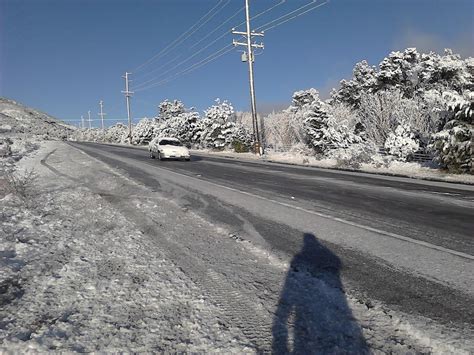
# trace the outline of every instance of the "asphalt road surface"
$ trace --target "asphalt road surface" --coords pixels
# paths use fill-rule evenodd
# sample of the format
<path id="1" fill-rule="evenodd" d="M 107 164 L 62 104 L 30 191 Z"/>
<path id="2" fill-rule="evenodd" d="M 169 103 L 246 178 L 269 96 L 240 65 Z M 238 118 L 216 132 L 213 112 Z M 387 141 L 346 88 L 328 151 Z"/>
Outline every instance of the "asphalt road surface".
<path id="1" fill-rule="evenodd" d="M 325 268 L 337 268 L 345 290 L 368 302 L 376 301 L 408 314 L 427 317 L 441 323 L 463 327 L 474 328 L 474 216 L 474 187 L 455 184 L 427 182 L 404 178 L 384 177 L 366 174 L 238 160 L 205 155 L 193 155 L 190 162 L 176 161 L 161 161 L 150 159 L 146 150 L 126 147 L 86 143 L 70 143 L 75 147 L 113 167 L 135 181 L 176 199 L 180 204 L 252 241 L 276 255 L 295 256 L 301 250 L 302 236 L 313 235 L 336 257 L 325 261 Z M 303 256 L 305 267 L 311 271 L 311 257 Z"/>

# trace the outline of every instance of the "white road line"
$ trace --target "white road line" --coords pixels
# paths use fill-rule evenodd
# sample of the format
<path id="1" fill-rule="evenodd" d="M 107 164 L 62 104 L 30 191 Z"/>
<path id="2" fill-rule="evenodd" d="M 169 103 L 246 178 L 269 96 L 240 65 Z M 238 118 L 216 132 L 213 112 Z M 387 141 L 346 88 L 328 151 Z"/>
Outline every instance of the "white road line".
<path id="1" fill-rule="evenodd" d="M 174 174 L 203 182 L 218 187 L 245 195 L 257 198 L 261 200 L 277 204 L 282 206 L 300 211 L 335 221 L 348 225 L 369 231 L 386 236 L 426 247 L 432 249 L 451 254 L 465 259 L 474 260 L 474 256 L 469 254 L 450 249 L 440 246 L 394 233 L 388 232 L 347 220 L 322 213 L 310 210 L 297 206 L 275 200 L 230 187 L 222 185 L 209 181 L 173 171 L 173 170 L 159 166 L 156 166 L 157 168 L 168 171 Z"/>
<path id="2" fill-rule="evenodd" d="M 469 260 L 474 260 L 474 256 L 472 255 L 446 248 L 423 241 L 417 240 L 412 238 L 366 226 L 361 224 L 326 214 L 310 210 L 261 196 L 250 193 L 234 188 L 222 185 L 206 180 L 185 174 L 175 172 L 174 170 L 157 165 L 151 165 L 158 169 L 165 170 L 173 174 L 195 180 L 228 190 L 269 202 L 274 203 L 289 208 L 300 211 L 320 217 L 332 220 L 337 222 L 355 227 L 382 235 L 407 242 L 454 255 Z M 176 182 L 168 178 L 167 180 L 176 183 Z M 110 154 L 116 154 L 107 152 Z"/>

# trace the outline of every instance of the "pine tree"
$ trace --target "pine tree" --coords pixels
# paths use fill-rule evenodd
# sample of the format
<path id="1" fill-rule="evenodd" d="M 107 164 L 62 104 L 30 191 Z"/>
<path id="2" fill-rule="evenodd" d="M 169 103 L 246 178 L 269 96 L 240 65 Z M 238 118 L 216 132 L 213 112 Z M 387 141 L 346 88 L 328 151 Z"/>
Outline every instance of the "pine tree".
<path id="1" fill-rule="evenodd" d="M 166 100 L 159 104 L 159 118 L 158 116 L 159 121 L 164 121 L 169 119 L 173 117 L 178 117 L 178 116 L 186 111 L 184 104 L 181 101 L 177 100 L 172 101 Z"/>
<path id="2" fill-rule="evenodd" d="M 156 128 L 156 124 L 154 120 L 146 118 L 139 121 L 138 123 L 134 128 L 132 132 L 132 144 L 142 145 L 150 142 L 154 137 Z"/>
<path id="3" fill-rule="evenodd" d="M 453 172 L 465 172 L 474 173 L 474 93 L 467 91 L 463 96 L 450 93 L 446 93 L 446 99 L 450 102 L 448 108 L 450 115 L 442 131 L 434 135 L 432 147 L 435 152 L 437 160 L 442 166 Z"/>

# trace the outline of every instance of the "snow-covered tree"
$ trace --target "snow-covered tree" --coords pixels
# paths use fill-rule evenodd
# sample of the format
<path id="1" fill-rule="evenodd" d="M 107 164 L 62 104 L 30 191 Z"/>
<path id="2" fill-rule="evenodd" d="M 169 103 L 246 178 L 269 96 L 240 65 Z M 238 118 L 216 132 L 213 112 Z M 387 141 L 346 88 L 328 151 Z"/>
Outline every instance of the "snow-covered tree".
<path id="1" fill-rule="evenodd" d="M 124 143 L 127 141 L 128 137 L 128 127 L 122 123 L 118 123 L 106 129 L 104 140 L 105 142 L 114 143 Z"/>
<path id="2" fill-rule="evenodd" d="M 450 114 L 447 122 L 444 126 L 442 131 L 434 135 L 434 139 L 432 147 L 435 152 L 438 161 L 441 165 L 454 172 L 467 172 L 474 174 L 474 92 L 466 91 L 463 96 L 451 93 L 453 92 L 445 93 L 445 99 L 449 102 L 448 107 Z"/>
<path id="3" fill-rule="evenodd" d="M 376 68 L 368 65 L 367 61 L 365 60 L 356 64 L 353 70 L 353 77 L 350 81 L 344 80 L 341 81 L 339 90 L 333 90 L 332 95 L 332 99 L 337 102 L 341 102 L 351 106 L 359 106 L 361 95 L 368 92 L 372 92 L 376 90 L 377 86 Z"/>
<path id="4" fill-rule="evenodd" d="M 284 111 L 270 114 L 264 118 L 265 136 L 267 146 L 279 151 L 289 151 L 294 145 L 306 143 L 304 123 L 302 116 L 288 110 Z"/>
<path id="5" fill-rule="evenodd" d="M 365 135 L 369 140 L 379 145 L 384 145 L 388 135 L 396 129 L 402 120 L 400 116 L 403 110 L 403 94 L 397 90 L 392 91 L 382 91 L 372 94 L 366 93 L 362 95 L 359 108 L 358 109 L 358 113 L 361 118 L 361 122 L 364 127 Z"/>
<path id="6" fill-rule="evenodd" d="M 132 144 L 140 145 L 149 143 L 153 138 L 155 134 L 156 126 L 156 122 L 152 119 L 145 118 L 145 119 L 140 120 L 136 126 L 134 126 L 132 133 Z"/>
<path id="7" fill-rule="evenodd" d="M 385 142 L 384 146 L 387 152 L 391 155 L 398 157 L 400 160 L 405 161 L 409 160 L 420 148 L 419 140 L 408 123 L 401 123 L 395 130 L 389 134 Z"/>
<path id="8" fill-rule="evenodd" d="M 178 117 L 178 116 L 186 111 L 184 104 L 180 101 L 178 100 L 168 101 L 170 100 L 165 100 L 159 104 L 159 115 L 158 119 L 161 121 L 169 119 L 173 117 Z"/>
<path id="9" fill-rule="evenodd" d="M 200 126 L 199 121 L 200 117 L 198 112 L 191 111 L 189 112 L 183 112 L 178 116 L 172 117 L 163 122 L 158 126 L 156 130 L 156 134 L 160 136 L 173 137 L 179 139 L 184 145 L 190 146 L 198 142 L 200 135 Z"/>
<path id="10" fill-rule="evenodd" d="M 351 132 L 347 126 L 336 122 L 334 118 L 330 113 L 330 105 L 322 101 L 319 97 L 319 92 L 313 88 L 308 90 L 295 92 L 293 96 L 292 106 L 289 108 L 289 112 L 295 113 L 303 120 L 307 143 L 312 147 L 317 154 L 324 154 L 330 149 L 346 147 L 361 140 L 360 138 Z"/>
<path id="11" fill-rule="evenodd" d="M 447 49 L 443 56 L 432 52 L 420 54 L 415 48 L 409 48 L 403 51 L 392 52 L 380 62 L 378 68 L 369 66 L 365 61 L 356 64 L 353 71 L 353 78 L 349 80 L 342 80 L 339 88 L 332 91 L 332 100 L 346 103 L 357 108 L 362 96 L 380 91 L 392 91 L 397 90 L 402 92 L 404 98 L 412 98 L 422 96 L 424 91 L 436 90 L 440 93 L 445 90 L 453 90 L 460 93 L 466 90 L 474 90 L 474 58 L 469 58 L 462 60 L 460 56 Z"/>
<path id="12" fill-rule="evenodd" d="M 214 149 L 222 149 L 231 147 L 237 141 L 245 145 L 252 141 L 251 140 L 250 136 L 244 126 L 235 123 L 235 113 L 231 104 L 226 101 L 221 102 L 218 98 L 215 105 L 214 104 L 205 111 L 205 117 L 200 122 L 201 133 L 200 138 L 200 144 L 204 147 Z"/>

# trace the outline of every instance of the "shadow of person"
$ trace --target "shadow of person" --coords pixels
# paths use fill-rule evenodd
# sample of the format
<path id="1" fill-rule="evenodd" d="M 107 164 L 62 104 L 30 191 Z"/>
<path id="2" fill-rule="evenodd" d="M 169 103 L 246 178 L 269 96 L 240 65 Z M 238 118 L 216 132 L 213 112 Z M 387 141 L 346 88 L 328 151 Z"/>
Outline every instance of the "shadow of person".
<path id="1" fill-rule="evenodd" d="M 340 278 L 341 261 L 335 254 L 317 240 L 313 234 L 304 234 L 302 249 L 292 259 L 277 306 L 273 321 L 272 332 L 272 351 L 276 354 L 355 353 L 368 353 L 368 348 L 360 328 L 347 303 Z"/>

